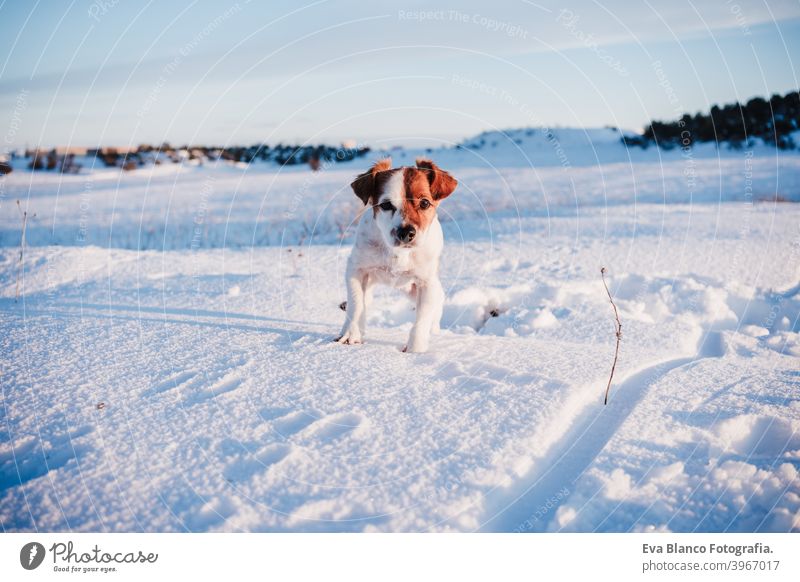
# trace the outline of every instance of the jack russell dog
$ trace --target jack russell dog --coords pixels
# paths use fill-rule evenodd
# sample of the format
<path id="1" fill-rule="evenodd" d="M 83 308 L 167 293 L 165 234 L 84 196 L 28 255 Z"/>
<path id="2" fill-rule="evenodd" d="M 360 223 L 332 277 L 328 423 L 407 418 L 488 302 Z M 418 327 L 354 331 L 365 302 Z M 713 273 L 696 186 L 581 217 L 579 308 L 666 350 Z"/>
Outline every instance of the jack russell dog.
<path id="1" fill-rule="evenodd" d="M 438 204 L 457 188 L 457 180 L 428 160 L 418 159 L 415 167 L 392 168 L 391 158 L 376 162 L 371 169 L 357 177 L 350 187 L 365 205 L 356 232 L 356 240 L 346 268 L 347 303 L 345 321 L 340 336 L 335 340 L 342 344 L 361 344 L 365 335 L 366 312 L 371 300 L 373 286 L 379 282 L 404 290 L 416 304 L 416 319 L 403 352 L 424 352 L 428 350 L 430 334 L 439 332 L 445 294 L 438 275 L 439 261 L 443 246 L 443 232 L 436 213 Z"/>

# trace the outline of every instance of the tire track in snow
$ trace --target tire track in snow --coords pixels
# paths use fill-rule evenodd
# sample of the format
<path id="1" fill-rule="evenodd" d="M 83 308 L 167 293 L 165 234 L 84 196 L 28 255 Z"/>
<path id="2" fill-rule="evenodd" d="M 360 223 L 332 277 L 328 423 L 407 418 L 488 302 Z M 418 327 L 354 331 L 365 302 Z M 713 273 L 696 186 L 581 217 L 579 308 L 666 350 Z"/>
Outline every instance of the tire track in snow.
<path id="1" fill-rule="evenodd" d="M 652 385 L 674 370 L 707 357 L 702 350 L 696 356 L 668 360 L 642 370 L 630 376 L 618 386 L 609 405 L 588 403 L 567 432 L 552 448 L 551 452 L 536 461 L 536 467 L 543 468 L 513 484 L 510 489 L 491 493 L 487 496 L 487 506 L 481 526 L 482 531 L 512 532 L 519 531 L 545 531 L 559 507 L 567 501 L 577 481 L 587 469 L 632 412 Z M 542 512 L 542 518 L 535 518 L 537 512 Z"/>

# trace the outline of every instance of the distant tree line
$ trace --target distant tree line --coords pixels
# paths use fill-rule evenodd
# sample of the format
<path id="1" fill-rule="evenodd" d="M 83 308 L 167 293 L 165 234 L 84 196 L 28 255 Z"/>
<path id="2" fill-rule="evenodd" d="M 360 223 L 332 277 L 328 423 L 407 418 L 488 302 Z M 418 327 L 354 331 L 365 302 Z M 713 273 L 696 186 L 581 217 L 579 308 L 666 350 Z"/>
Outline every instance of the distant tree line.
<path id="1" fill-rule="evenodd" d="M 627 145 L 645 148 L 652 144 L 667 149 L 674 147 L 691 147 L 694 143 L 703 142 L 728 143 L 731 147 L 738 148 L 758 137 L 766 144 L 772 144 L 781 149 L 795 149 L 796 145 L 791 134 L 800 128 L 800 93 L 794 91 L 784 96 L 774 95 L 768 100 L 758 97 L 751 99 L 746 104 L 735 103 L 722 106 L 713 105 L 709 114 L 698 113 L 693 116 L 685 113 L 679 120 L 670 122 L 653 121 L 640 136 L 624 136 L 621 140 Z"/>
<path id="2" fill-rule="evenodd" d="M 283 166 L 307 164 L 314 170 L 318 170 L 323 164 L 349 161 L 365 155 L 371 150 L 367 147 L 353 146 L 306 145 L 302 146 L 280 144 L 273 146 L 262 144 L 247 146 L 191 146 L 173 147 L 168 142 L 157 146 L 146 144 L 123 148 L 106 147 L 93 149 L 70 147 L 47 150 L 35 149 L 26 151 L 24 157 L 30 160 L 28 167 L 34 170 L 56 170 L 62 172 L 79 172 L 83 165 L 75 163 L 76 156 L 87 156 L 95 159 L 107 167 L 118 167 L 124 170 L 132 170 L 147 165 L 190 161 L 196 164 L 218 160 L 241 163 L 270 162 Z M 0 167 L 0 173 L 9 173 L 12 169 L 9 163 Z"/>
<path id="3" fill-rule="evenodd" d="M 222 159 L 240 162 L 251 163 L 257 161 L 271 161 L 280 165 L 313 164 L 323 162 L 340 162 L 349 161 L 367 154 L 371 150 L 366 147 L 352 147 L 321 145 L 308 145 L 302 146 L 278 144 L 272 147 L 265 144 L 243 147 L 228 147 L 223 149 L 211 148 L 191 148 L 202 150 L 206 155 L 215 154 Z"/>
<path id="4" fill-rule="evenodd" d="M 144 145 L 139 147 L 136 153 L 140 154 L 147 153 L 152 154 L 156 152 L 163 154 L 174 161 L 179 161 L 181 157 L 192 159 L 200 159 L 204 158 L 212 160 L 218 159 L 235 162 L 251 163 L 260 161 L 267 162 L 272 162 L 282 166 L 287 165 L 308 164 L 313 166 L 325 162 L 342 162 L 349 161 L 365 155 L 371 150 L 367 147 L 353 147 L 321 145 L 287 145 L 280 143 L 272 147 L 266 144 L 257 144 L 249 146 L 229 146 L 224 148 L 209 146 L 184 146 L 180 148 L 174 148 L 168 144 L 157 147 Z"/>

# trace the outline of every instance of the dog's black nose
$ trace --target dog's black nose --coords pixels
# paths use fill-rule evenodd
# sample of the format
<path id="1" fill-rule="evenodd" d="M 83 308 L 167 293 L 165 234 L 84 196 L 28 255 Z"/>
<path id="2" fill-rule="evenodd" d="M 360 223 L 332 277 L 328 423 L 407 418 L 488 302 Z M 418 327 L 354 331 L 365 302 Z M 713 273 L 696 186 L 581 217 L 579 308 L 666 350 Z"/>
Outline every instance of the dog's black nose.
<path id="1" fill-rule="evenodd" d="M 400 227 L 397 231 L 397 236 L 400 241 L 404 243 L 410 243 L 414 238 L 416 234 L 416 231 L 413 225 L 409 225 Z"/>

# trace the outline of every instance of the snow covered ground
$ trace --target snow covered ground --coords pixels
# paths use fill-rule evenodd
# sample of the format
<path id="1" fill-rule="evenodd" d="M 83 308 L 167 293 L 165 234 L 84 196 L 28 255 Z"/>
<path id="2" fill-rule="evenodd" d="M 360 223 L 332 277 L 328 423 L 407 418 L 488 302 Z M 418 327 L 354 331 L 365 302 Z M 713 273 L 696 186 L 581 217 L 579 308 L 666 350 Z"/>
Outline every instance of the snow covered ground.
<path id="1" fill-rule="evenodd" d="M 501 143 L 493 157 L 463 151 L 432 152 L 432 157 L 460 179 L 460 189 L 440 207 L 447 241 L 441 275 L 448 294 L 442 331 L 426 355 L 399 352 L 414 315 L 406 300 L 388 291 L 378 293 L 363 347 L 330 343 L 342 323 L 343 273 L 357 201 L 347 185 L 366 160 L 314 173 L 301 169 L 166 166 L 128 173 L 97 169 L 74 177 L 17 171 L 3 179 L 0 206 L 0 328 L 2 395 L 0 442 L 0 521 L 4 530 L 215 531 L 800 531 L 800 205 L 800 155 L 761 148 L 735 152 L 626 151 L 615 142 L 598 140 L 596 163 L 584 145 L 564 138 L 566 156 L 539 156 L 533 168 L 516 162 Z M 623 342 L 608 407 L 601 405 L 615 346 L 613 314 L 599 277 L 604 265 L 623 321 Z M 14 302 L 20 224 L 16 198 L 31 212 L 21 302 Z M 412 152 L 394 152 L 396 164 L 409 163 Z M 531 153 L 542 141 L 523 140 L 522 151 Z"/>

